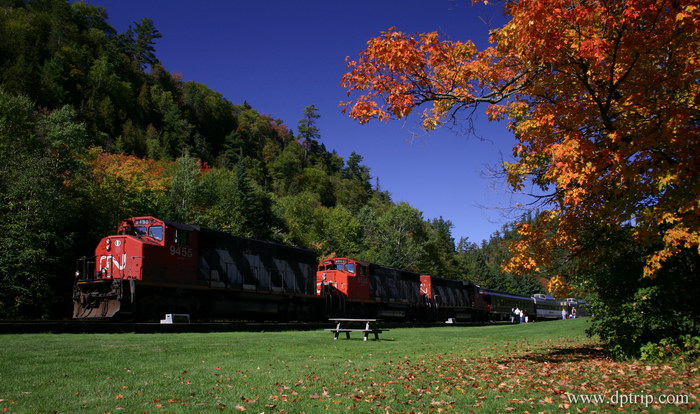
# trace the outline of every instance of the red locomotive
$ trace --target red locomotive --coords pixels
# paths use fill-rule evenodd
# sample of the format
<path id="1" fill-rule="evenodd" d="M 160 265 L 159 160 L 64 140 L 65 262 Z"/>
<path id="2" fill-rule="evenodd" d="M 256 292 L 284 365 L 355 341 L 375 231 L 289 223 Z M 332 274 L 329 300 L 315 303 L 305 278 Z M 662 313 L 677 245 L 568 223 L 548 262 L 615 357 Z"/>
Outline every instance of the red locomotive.
<path id="1" fill-rule="evenodd" d="M 313 251 L 235 236 L 207 228 L 160 220 L 153 217 L 136 217 L 123 220 L 116 235 L 105 237 L 99 242 L 93 258 L 83 258 L 79 260 L 74 291 L 74 318 L 108 318 L 124 316 L 145 320 L 161 318 L 165 313 L 185 313 L 195 315 L 201 319 L 212 319 L 239 316 L 275 319 L 290 318 L 303 319 L 314 313 L 323 301 L 315 294 L 313 283 L 317 258 Z"/>

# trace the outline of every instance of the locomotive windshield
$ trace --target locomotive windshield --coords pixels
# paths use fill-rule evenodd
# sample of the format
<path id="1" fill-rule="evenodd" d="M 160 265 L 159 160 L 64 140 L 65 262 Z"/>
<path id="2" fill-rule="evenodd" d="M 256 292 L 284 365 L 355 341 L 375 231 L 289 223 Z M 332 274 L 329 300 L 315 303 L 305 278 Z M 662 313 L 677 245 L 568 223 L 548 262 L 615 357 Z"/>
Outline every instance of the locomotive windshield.
<path id="1" fill-rule="evenodd" d="M 161 242 L 163 238 L 163 227 L 159 225 L 149 226 L 151 227 L 141 226 L 134 226 L 134 235 L 139 236 L 148 236 Z"/>
<path id="2" fill-rule="evenodd" d="M 155 226 L 150 227 L 148 232 L 149 236 L 159 241 L 162 241 L 163 237 L 163 227 L 159 225 Z"/>
<path id="3" fill-rule="evenodd" d="M 324 262 L 319 266 L 319 270 L 332 270 L 345 271 L 349 273 L 355 273 L 356 267 L 354 263 L 348 263 L 344 260 L 338 260 L 334 262 Z"/>

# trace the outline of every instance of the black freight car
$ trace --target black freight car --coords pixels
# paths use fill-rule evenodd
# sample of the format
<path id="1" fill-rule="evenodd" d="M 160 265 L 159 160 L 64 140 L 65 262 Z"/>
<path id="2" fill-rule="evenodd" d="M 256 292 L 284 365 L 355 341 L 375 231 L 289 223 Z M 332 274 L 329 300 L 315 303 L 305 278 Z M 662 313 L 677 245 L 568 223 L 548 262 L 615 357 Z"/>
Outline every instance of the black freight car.
<path id="1" fill-rule="evenodd" d="M 417 308 L 421 305 L 420 288 L 421 281 L 418 273 L 392 268 L 375 264 L 369 264 L 370 286 L 370 297 L 375 301 L 381 303 L 377 311 L 377 317 L 394 318 L 412 318 Z"/>

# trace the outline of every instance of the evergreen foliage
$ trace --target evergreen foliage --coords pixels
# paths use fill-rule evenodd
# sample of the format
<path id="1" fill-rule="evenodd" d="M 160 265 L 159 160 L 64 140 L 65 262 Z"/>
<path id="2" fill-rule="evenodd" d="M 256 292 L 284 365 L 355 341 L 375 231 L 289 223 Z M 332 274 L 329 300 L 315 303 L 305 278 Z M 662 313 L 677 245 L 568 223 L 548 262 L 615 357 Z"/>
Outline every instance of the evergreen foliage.
<path id="1" fill-rule="evenodd" d="M 483 241 L 480 246 L 463 237 L 457 245 L 456 264 L 459 273 L 464 278 L 487 288 L 525 295 L 543 292 L 543 285 L 540 280 L 532 276 L 517 276 L 502 271 L 502 267 L 511 254 L 508 248 L 508 244 L 519 237 L 516 228 L 516 223 L 511 223 L 503 226 L 500 231 L 493 233 L 488 241 Z M 532 216 L 526 215 L 518 221 L 522 223 L 533 222 Z"/>
<path id="2" fill-rule="evenodd" d="M 3 161 L 0 168 L 0 243 L 3 247 L 0 258 L 0 315 L 38 317 L 50 315 L 65 301 L 60 295 L 68 296 L 70 291 L 58 274 L 70 274 L 69 265 L 75 258 L 73 245 L 76 231 L 79 227 L 79 208 L 75 198 L 76 189 L 69 184 L 79 169 L 74 157 L 77 150 L 82 147 L 87 136 L 83 125 L 76 122 L 76 112 L 68 106 L 46 113 L 37 112 L 27 97 L 11 95 L 0 89 L 0 155 Z"/>

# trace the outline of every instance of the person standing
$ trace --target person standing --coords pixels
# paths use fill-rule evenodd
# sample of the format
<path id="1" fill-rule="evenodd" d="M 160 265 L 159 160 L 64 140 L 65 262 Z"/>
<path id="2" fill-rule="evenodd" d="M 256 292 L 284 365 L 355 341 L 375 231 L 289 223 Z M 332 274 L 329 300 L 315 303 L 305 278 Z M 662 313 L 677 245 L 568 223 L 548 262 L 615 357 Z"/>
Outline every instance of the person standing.
<path id="1" fill-rule="evenodd" d="M 562 308 L 562 320 L 566 320 L 567 316 L 567 313 L 565 308 Z"/>

